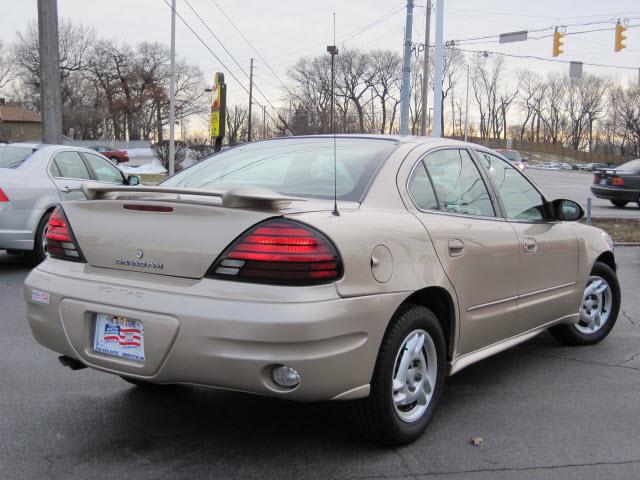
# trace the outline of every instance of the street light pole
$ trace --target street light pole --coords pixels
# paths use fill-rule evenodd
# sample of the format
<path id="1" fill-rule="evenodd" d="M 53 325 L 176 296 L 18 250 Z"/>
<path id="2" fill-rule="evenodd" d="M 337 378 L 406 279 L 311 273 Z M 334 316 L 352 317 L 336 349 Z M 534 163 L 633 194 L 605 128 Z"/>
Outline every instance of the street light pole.
<path id="1" fill-rule="evenodd" d="M 248 118 L 248 126 L 247 141 L 251 143 L 252 137 L 251 133 L 252 127 L 252 104 L 253 78 L 254 60 L 252 57 L 250 60 L 250 76 L 249 95 Z"/>
<path id="2" fill-rule="evenodd" d="M 175 172 L 175 33 L 176 11 L 176 0 L 172 0 L 171 27 L 171 42 L 170 65 L 170 77 L 169 100 L 169 176 L 173 175 Z"/>
<path id="3" fill-rule="evenodd" d="M 438 0 L 436 6 L 435 46 L 434 84 L 434 114 L 433 121 L 432 136 L 437 137 L 442 137 L 442 87 L 443 65 L 443 28 L 444 6 L 444 0 Z"/>

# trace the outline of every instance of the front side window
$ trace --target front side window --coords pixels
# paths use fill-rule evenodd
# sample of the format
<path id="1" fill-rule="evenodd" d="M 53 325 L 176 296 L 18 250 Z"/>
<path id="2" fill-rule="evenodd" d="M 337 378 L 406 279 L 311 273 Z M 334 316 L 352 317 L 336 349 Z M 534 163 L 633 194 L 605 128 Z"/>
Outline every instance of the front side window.
<path id="1" fill-rule="evenodd" d="M 272 190 L 285 195 L 332 199 L 336 188 L 338 200 L 361 201 L 369 184 L 384 161 L 397 146 L 396 141 L 358 138 L 336 138 L 335 143 L 335 165 L 334 160 L 334 139 L 329 137 L 273 140 L 251 143 L 230 149 L 214 155 L 162 182 L 163 186 L 225 190 L 234 187 L 258 187 Z"/>
<path id="2" fill-rule="evenodd" d="M 123 177 L 120 171 L 109 162 L 97 155 L 88 153 L 84 153 L 85 157 L 94 171 L 98 181 L 113 183 L 123 183 Z"/>
<path id="3" fill-rule="evenodd" d="M 540 193 L 533 186 L 518 170 L 508 163 L 497 157 L 483 152 L 478 152 L 482 163 L 491 179 L 504 206 L 505 214 L 508 219 L 519 220 L 540 221 L 544 220 L 544 200 Z"/>
<path id="4" fill-rule="evenodd" d="M 91 176 L 78 152 L 61 152 L 56 155 L 54 160 L 57 170 L 53 167 L 51 171 L 59 172 L 59 176 L 65 178 L 86 180 L 90 180 Z"/>
<path id="5" fill-rule="evenodd" d="M 492 217 L 496 215 L 488 192 L 480 173 L 467 151 L 460 149 L 447 149 L 433 152 L 425 156 L 424 163 L 431 177 L 440 208 L 444 211 L 453 213 Z"/>

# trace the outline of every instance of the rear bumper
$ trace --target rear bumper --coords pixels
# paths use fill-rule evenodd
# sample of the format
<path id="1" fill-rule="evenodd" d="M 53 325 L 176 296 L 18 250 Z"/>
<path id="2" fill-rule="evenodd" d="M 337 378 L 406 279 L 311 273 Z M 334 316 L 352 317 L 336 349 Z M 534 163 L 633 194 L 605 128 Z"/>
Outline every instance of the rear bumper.
<path id="1" fill-rule="evenodd" d="M 618 187 L 610 187 L 595 185 L 591 186 L 591 192 L 598 198 L 610 200 L 621 200 L 631 202 L 637 202 L 640 197 L 640 191 L 627 189 Z"/>
<path id="2" fill-rule="evenodd" d="M 189 281 L 145 274 L 151 281 L 140 281 L 144 275 L 124 275 L 119 271 L 109 279 L 108 269 L 93 269 L 82 264 L 48 259 L 26 277 L 24 293 L 27 304 L 27 317 L 35 339 L 44 346 L 61 354 L 74 358 L 95 369 L 159 383 L 193 383 L 307 401 L 357 398 L 368 394 L 370 381 L 381 340 L 389 320 L 407 293 L 350 298 L 338 298 L 334 285 L 309 288 L 309 299 L 286 300 L 286 287 L 261 286 L 269 292 L 259 300 L 216 297 L 214 293 L 217 285 L 229 283 L 216 280 Z M 135 362 L 105 355 L 93 350 L 95 312 L 124 316 L 142 321 L 145 333 L 145 362 Z M 273 365 L 290 365 L 300 372 L 302 381 L 293 391 L 280 388 L 272 382 L 270 375 Z M 32 300 L 33 290 L 48 294 L 48 304 Z M 245 288 L 235 283 L 236 290 Z"/>
<path id="3" fill-rule="evenodd" d="M 0 249 L 33 250 L 35 231 L 28 229 L 29 218 L 33 212 L 29 210 L 16 210 L 8 203 L 0 203 Z"/>

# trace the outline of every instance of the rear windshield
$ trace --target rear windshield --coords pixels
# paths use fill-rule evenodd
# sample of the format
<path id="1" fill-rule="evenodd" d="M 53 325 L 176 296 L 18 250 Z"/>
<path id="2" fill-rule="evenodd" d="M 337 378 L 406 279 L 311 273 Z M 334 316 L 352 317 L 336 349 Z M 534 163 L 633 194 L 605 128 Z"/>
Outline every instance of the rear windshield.
<path id="1" fill-rule="evenodd" d="M 233 148 L 210 157 L 162 182 L 162 186 L 211 189 L 227 189 L 240 186 L 266 188 L 282 194 L 316 198 L 331 199 L 334 195 L 334 140 L 330 137 L 315 138 L 293 138 L 252 143 Z M 337 138 L 335 142 L 337 196 L 338 200 L 360 201 L 379 167 L 396 147 L 398 142 L 379 139 Z"/>
<path id="2" fill-rule="evenodd" d="M 31 147 L 20 146 L 4 145 L 0 144 L 0 168 L 17 168 L 33 153 L 34 149 Z"/>

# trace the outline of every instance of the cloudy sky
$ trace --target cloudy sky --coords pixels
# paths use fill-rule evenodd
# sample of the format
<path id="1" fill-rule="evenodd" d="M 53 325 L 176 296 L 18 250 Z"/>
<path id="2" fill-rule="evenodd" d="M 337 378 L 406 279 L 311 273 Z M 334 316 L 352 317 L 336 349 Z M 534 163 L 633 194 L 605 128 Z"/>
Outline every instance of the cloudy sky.
<path id="1" fill-rule="evenodd" d="M 271 0 L 177 0 L 177 10 L 208 46 L 246 87 L 248 80 L 189 7 L 188 2 L 214 32 L 247 73 L 250 58 L 257 56 L 223 15 L 218 6 L 231 18 L 285 83 L 287 68 L 300 57 L 321 54 L 332 41 L 333 15 L 335 11 L 338 44 L 349 47 L 402 49 L 406 1 L 386 0 Z M 617 18 L 629 18 L 628 48 L 617 54 L 613 50 L 614 32 L 610 30 L 565 36 L 565 53 L 558 59 L 634 68 L 625 70 L 584 65 L 584 71 L 610 75 L 624 81 L 637 81 L 640 64 L 640 25 L 640 3 L 636 0 L 611 0 L 607 2 L 592 0 L 483 0 L 445 0 L 444 38 L 457 40 L 488 36 L 510 31 L 542 29 L 557 25 L 567 25 L 566 33 L 599 29 L 612 29 Z M 170 7 L 162 0 L 59 0 L 59 15 L 94 27 L 100 35 L 129 42 L 154 41 L 170 43 Z M 197 63 L 208 76 L 225 69 L 179 19 L 177 25 L 177 54 L 192 63 Z M 37 18 L 36 0 L 2 1 L 5 5 L 0 21 L 0 39 L 11 43 L 17 30 L 23 30 L 29 20 Z M 540 38 L 518 43 L 500 45 L 495 39 L 483 39 L 481 43 L 468 43 L 462 47 L 469 50 L 488 50 L 518 55 L 531 55 L 551 59 L 552 38 Z M 282 90 L 278 79 L 263 62 L 257 60 L 255 74 L 256 84 L 275 106 L 281 104 Z M 508 57 L 507 66 L 511 69 L 526 67 L 541 71 L 568 72 L 568 64 Z M 424 41 L 425 0 L 416 0 L 413 41 Z M 243 102 L 246 92 L 226 72 L 230 102 Z M 529 34 L 533 36 L 549 35 L 550 30 Z M 256 101 L 265 102 L 258 92 Z"/>

